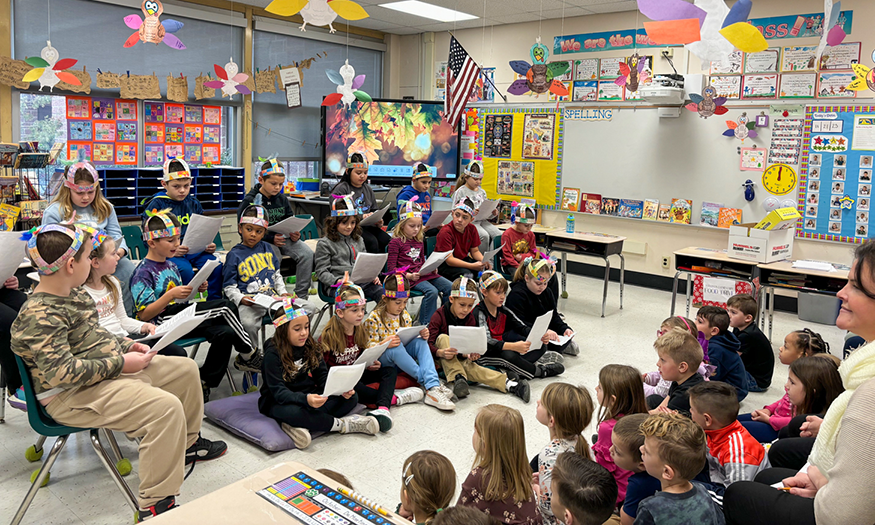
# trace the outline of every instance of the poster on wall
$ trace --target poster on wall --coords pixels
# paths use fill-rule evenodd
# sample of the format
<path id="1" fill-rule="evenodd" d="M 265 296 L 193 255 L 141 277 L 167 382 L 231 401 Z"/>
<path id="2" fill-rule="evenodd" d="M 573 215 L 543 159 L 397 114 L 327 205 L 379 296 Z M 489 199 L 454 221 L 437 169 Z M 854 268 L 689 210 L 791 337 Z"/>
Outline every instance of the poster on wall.
<path id="1" fill-rule="evenodd" d="M 817 91 L 817 98 L 856 98 L 858 91 L 848 90 L 847 87 L 856 77 L 853 72 L 838 72 L 832 73 L 820 72 Z"/>
<path id="2" fill-rule="evenodd" d="M 728 62 L 710 62 L 710 75 L 727 75 L 740 74 L 742 71 L 742 67 L 744 59 L 744 53 L 739 50 L 735 50 L 730 54 Z"/>
<path id="3" fill-rule="evenodd" d="M 616 57 L 614 58 L 603 58 L 600 60 L 599 77 L 601 79 L 615 79 L 621 77 L 620 64 L 625 62 L 626 58 L 624 57 Z"/>
<path id="4" fill-rule="evenodd" d="M 534 163 L 522 161 L 501 161 L 498 163 L 497 186 L 497 192 L 500 194 L 530 197 L 534 197 Z"/>
<path id="5" fill-rule="evenodd" d="M 556 114 L 526 114 L 524 119 L 523 142 L 523 148 L 522 157 L 528 159 L 534 159 L 551 160 L 553 157 L 553 146 Z"/>
<path id="6" fill-rule="evenodd" d="M 781 72 L 810 71 L 815 71 L 817 46 L 797 46 L 793 47 L 785 47 L 782 49 Z"/>
<path id="7" fill-rule="evenodd" d="M 861 42 L 854 43 L 846 43 L 835 46 L 828 46 L 821 57 L 819 70 L 847 70 L 852 69 L 853 65 L 860 63 L 861 51 Z"/>
<path id="8" fill-rule="evenodd" d="M 434 68 L 434 78 L 435 100 L 445 100 L 446 80 L 447 69 L 448 61 L 435 61 Z"/>
<path id="9" fill-rule="evenodd" d="M 785 73 L 781 75 L 780 84 L 779 98 L 784 99 L 814 98 L 816 93 L 817 72 L 804 72 L 802 73 Z"/>
<path id="10" fill-rule="evenodd" d="M 554 77 L 554 79 L 564 82 L 568 82 L 572 81 L 574 77 L 573 74 L 574 61 L 557 61 L 567 65 L 567 67 L 564 74 Z M 551 64 L 555 62 L 551 62 Z"/>
<path id="11" fill-rule="evenodd" d="M 598 82 L 598 94 L 597 101 L 622 101 L 624 98 L 625 88 L 622 86 L 618 86 L 614 81 L 602 81 L 604 80 Z"/>
<path id="12" fill-rule="evenodd" d="M 732 76 L 711 76 L 709 80 L 710 85 L 717 91 L 717 97 L 724 97 L 728 99 L 740 99 L 742 77 L 738 75 Z"/>
<path id="13" fill-rule="evenodd" d="M 764 51 L 755 53 L 750 53 L 746 55 L 744 63 L 744 74 L 767 73 L 776 73 L 779 71 L 781 48 L 770 48 Z"/>
<path id="14" fill-rule="evenodd" d="M 574 61 L 574 80 L 582 81 L 583 80 L 597 80 L 599 77 L 599 59 L 594 58 L 592 59 L 580 59 Z"/>
<path id="15" fill-rule="evenodd" d="M 596 101 L 598 96 L 598 80 L 585 80 L 583 81 L 576 81 L 573 83 L 572 94 L 572 101 Z"/>
<path id="16" fill-rule="evenodd" d="M 484 157 L 505 158 L 510 158 L 511 154 L 513 122 L 513 115 L 487 115 L 484 121 L 483 133 L 484 137 Z"/>
<path id="17" fill-rule="evenodd" d="M 743 75 L 742 99 L 773 99 L 777 97 L 778 80 L 779 76 L 775 74 L 773 75 Z"/>
<path id="18" fill-rule="evenodd" d="M 115 120 L 115 104 L 113 99 L 97 98 L 92 98 L 92 119 L 97 120 Z"/>

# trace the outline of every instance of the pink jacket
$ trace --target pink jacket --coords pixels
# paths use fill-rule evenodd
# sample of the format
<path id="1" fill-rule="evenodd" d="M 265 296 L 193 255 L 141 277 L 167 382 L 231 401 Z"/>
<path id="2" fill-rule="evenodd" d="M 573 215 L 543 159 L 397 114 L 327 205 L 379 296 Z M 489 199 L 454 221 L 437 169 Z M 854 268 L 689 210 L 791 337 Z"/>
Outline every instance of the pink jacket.
<path id="1" fill-rule="evenodd" d="M 781 399 L 770 405 L 763 407 L 772 413 L 769 422 L 773 429 L 777 431 L 788 425 L 790 421 L 796 412 L 795 407 L 790 401 L 787 393 Z"/>
<path id="2" fill-rule="evenodd" d="M 629 478 L 633 473 L 629 471 L 619 468 L 613 461 L 610 455 L 610 448 L 612 445 L 612 431 L 617 422 L 617 419 L 609 419 L 598 424 L 598 440 L 592 447 L 596 462 L 607 469 L 614 477 L 617 483 L 618 489 L 618 504 L 624 501 Z"/>

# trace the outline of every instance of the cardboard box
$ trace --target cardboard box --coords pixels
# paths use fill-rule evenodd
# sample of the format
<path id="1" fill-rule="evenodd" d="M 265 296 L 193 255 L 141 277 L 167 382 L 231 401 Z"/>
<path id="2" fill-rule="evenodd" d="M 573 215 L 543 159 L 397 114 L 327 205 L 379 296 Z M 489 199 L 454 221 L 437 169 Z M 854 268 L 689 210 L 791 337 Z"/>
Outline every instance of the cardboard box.
<path id="1" fill-rule="evenodd" d="M 774 262 L 791 258 L 795 232 L 794 228 L 768 231 L 761 229 L 756 229 L 754 223 L 729 226 L 729 241 L 727 253 L 730 257 L 763 263 Z"/>
<path id="2" fill-rule="evenodd" d="M 772 210 L 767 216 L 753 227 L 757 229 L 771 231 L 789 229 L 793 228 L 796 222 L 801 216 L 794 207 L 788 207 Z"/>

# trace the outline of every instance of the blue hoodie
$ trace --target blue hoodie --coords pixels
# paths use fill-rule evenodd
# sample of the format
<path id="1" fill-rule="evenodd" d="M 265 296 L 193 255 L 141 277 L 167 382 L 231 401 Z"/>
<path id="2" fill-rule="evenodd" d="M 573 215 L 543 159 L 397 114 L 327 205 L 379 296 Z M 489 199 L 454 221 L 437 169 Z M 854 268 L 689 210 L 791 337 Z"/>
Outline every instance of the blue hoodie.
<path id="1" fill-rule="evenodd" d="M 746 372 L 744 365 L 738 352 L 742 344 L 733 333 L 727 331 L 722 334 L 712 337 L 708 342 L 708 353 L 710 360 L 710 364 L 716 366 L 716 373 L 710 380 L 726 382 L 736 388 L 739 402 L 748 395 Z"/>
<path id="2" fill-rule="evenodd" d="M 400 218 L 404 206 L 413 196 L 417 196 L 419 198 L 414 202 L 422 208 L 423 218 L 423 225 L 430 218 L 431 212 L 431 195 L 427 192 L 419 192 L 414 189 L 411 184 L 401 190 L 397 196 L 397 207 L 398 215 Z"/>
<path id="3" fill-rule="evenodd" d="M 187 195 L 185 199 L 181 201 L 174 200 L 167 195 L 166 191 L 162 191 L 157 193 L 148 199 L 143 211 L 142 217 L 145 222 L 146 216 L 145 211 L 169 209 L 179 219 L 181 226 L 181 234 L 184 236 L 192 214 L 199 214 L 203 215 L 203 209 L 200 203 L 195 196 L 191 194 Z"/>

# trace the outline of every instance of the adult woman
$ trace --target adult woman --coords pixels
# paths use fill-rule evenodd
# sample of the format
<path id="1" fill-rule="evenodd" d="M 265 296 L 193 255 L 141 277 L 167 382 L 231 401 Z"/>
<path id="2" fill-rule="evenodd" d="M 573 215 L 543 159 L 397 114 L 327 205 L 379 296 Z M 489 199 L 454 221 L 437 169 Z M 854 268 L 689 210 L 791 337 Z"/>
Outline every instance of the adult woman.
<path id="1" fill-rule="evenodd" d="M 867 491 L 875 484 L 875 453 L 870 445 L 875 438 L 875 420 L 871 416 L 875 403 L 875 293 L 875 241 L 869 241 L 857 249 L 847 285 L 837 294 L 843 303 L 835 325 L 859 335 L 869 342 L 852 354 L 839 369 L 846 391 L 832 403 L 817 431 L 817 437 L 809 459 L 810 466 L 797 473 L 789 469 L 773 468 L 760 473 L 754 482 L 740 482 L 729 486 L 724 497 L 724 510 L 728 524 L 853 525 L 871 525 L 875 519 L 875 499 L 866 496 Z M 769 485 L 779 482 L 790 491 L 777 490 Z"/>

